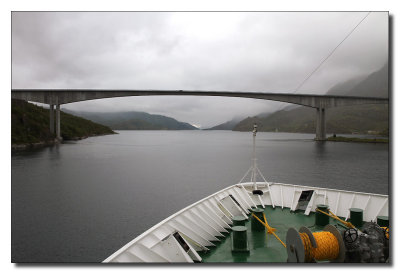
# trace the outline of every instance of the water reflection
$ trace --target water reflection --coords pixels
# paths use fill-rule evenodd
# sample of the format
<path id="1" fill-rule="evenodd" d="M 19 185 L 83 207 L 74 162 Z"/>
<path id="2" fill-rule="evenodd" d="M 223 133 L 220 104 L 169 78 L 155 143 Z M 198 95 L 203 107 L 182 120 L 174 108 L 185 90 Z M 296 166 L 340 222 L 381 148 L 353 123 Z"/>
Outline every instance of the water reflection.
<path id="1" fill-rule="evenodd" d="M 326 146 L 327 148 L 327 143 L 325 142 L 317 141 L 319 142 L 314 142 L 314 151 L 315 155 L 318 160 L 323 160 L 326 156 L 327 151 Z"/>
<path id="2" fill-rule="evenodd" d="M 251 164 L 252 150 L 251 134 L 244 132 L 214 131 L 121 131 L 120 134 L 86 139 L 77 142 L 12 154 L 12 260 L 18 262 L 99 262 L 132 239 L 170 215 L 199 200 L 239 181 Z M 276 182 L 388 194 L 388 145 L 383 145 L 313 142 L 314 134 L 300 134 L 268 133 L 260 132 L 258 136 L 263 140 L 257 143 L 258 166 L 267 179 Z M 254 248 L 266 248 L 266 241 L 257 241 L 249 235 L 249 244 L 254 244 Z M 240 259 L 246 262 L 246 255 Z"/>

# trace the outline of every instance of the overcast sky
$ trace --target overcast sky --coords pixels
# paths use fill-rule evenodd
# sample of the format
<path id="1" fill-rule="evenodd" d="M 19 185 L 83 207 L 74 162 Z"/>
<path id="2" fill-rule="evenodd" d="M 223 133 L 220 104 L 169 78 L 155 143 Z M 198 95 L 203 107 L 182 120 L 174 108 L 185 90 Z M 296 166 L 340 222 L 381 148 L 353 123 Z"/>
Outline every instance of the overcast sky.
<path id="1" fill-rule="evenodd" d="M 368 13 L 364 12 L 327 13 L 266 12 L 206 13 L 108 13 L 48 13 L 12 12 L 12 88 L 79 88 L 122 89 L 201 90 L 276 92 L 294 92 L 299 85 L 360 21 Z M 248 116 L 281 108 L 285 104 L 260 100 L 235 98 L 158 96 L 105 99 L 69 104 L 61 106 L 72 110 L 93 111 L 145 111 L 150 113 L 166 115 L 202 127 L 209 127 L 226 121 L 237 116 Z M 388 59 L 388 13 L 372 12 L 323 65 L 296 93 L 321 94 L 337 83 L 378 70 Z"/>

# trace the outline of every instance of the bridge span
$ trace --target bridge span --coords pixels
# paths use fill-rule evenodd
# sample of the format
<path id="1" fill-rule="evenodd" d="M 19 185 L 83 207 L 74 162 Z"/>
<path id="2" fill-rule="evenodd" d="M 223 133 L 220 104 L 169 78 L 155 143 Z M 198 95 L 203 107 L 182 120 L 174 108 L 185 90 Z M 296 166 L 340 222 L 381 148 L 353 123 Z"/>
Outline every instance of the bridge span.
<path id="1" fill-rule="evenodd" d="M 139 90 L 119 89 L 115 90 L 107 89 L 12 89 L 11 94 L 13 99 L 17 99 L 46 104 L 50 104 L 50 130 L 53 134 L 55 129 L 57 138 L 61 140 L 60 121 L 60 105 L 65 104 L 89 100 L 109 98 L 135 96 L 203 96 L 236 97 L 278 101 L 311 107 L 316 109 L 316 140 L 322 141 L 326 139 L 326 126 L 325 109 L 334 107 L 367 104 L 389 104 L 389 98 L 369 97 L 343 96 L 303 94 L 277 93 L 243 92 L 223 91 L 195 91 L 173 90 Z M 56 120 L 54 117 L 54 105 L 56 108 Z M 57 126 L 54 129 L 54 119 Z"/>

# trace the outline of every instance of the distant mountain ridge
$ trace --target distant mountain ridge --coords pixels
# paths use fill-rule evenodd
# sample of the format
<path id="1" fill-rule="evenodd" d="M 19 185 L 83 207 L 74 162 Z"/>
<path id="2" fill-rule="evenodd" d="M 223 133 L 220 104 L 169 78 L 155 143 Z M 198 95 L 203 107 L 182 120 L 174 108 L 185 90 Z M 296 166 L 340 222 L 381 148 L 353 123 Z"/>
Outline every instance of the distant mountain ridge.
<path id="1" fill-rule="evenodd" d="M 231 120 L 221 124 L 219 124 L 213 127 L 204 129 L 205 130 L 233 130 L 233 128 L 245 118 L 243 117 L 236 117 Z M 259 114 L 258 113 L 257 117 L 266 117 L 272 114 L 270 113 L 272 112 L 264 112 Z M 290 107 L 289 105 L 287 108 Z"/>
<path id="2" fill-rule="evenodd" d="M 237 118 L 233 119 L 224 123 L 216 125 L 216 126 L 209 128 L 204 129 L 207 130 L 231 130 L 244 118 Z"/>
<path id="3" fill-rule="evenodd" d="M 359 134 L 388 132 L 389 122 L 389 116 L 388 105 L 382 104 L 377 105 L 364 105 L 341 107 L 331 108 L 326 110 L 326 125 L 328 133 L 361 133 Z M 244 119 L 233 128 L 234 131 L 251 131 L 254 123 L 258 123 L 258 131 L 265 131 L 296 132 L 311 133 L 315 133 L 316 114 L 315 109 L 307 107 L 298 107 L 291 109 L 278 111 L 266 117 L 255 116 Z M 333 87 L 326 93 L 330 95 L 343 95 L 354 96 L 377 97 L 387 98 L 389 94 L 388 89 L 388 66 L 386 63 L 382 68 L 364 77 L 355 78 L 338 84 Z"/>
<path id="4" fill-rule="evenodd" d="M 97 123 L 105 125 L 109 127 L 114 130 L 195 130 L 199 129 L 193 126 L 188 123 L 177 121 L 177 120 L 167 116 L 150 114 L 145 112 L 138 112 L 134 111 L 126 112 L 91 112 L 73 111 L 67 109 L 63 110 L 74 115 L 79 116 Z"/>
<path id="5" fill-rule="evenodd" d="M 241 122 L 237 120 L 231 120 L 227 122 L 226 122 L 210 128 L 204 129 L 207 130 L 231 130 L 236 126 L 238 122 Z"/>
<path id="6" fill-rule="evenodd" d="M 389 98 L 389 88 L 388 90 L 389 82 L 389 74 L 388 65 L 387 63 L 380 69 L 372 73 L 366 77 L 357 78 L 346 81 L 338 84 L 329 89 L 326 95 L 344 95 L 355 96 L 376 97 Z"/>

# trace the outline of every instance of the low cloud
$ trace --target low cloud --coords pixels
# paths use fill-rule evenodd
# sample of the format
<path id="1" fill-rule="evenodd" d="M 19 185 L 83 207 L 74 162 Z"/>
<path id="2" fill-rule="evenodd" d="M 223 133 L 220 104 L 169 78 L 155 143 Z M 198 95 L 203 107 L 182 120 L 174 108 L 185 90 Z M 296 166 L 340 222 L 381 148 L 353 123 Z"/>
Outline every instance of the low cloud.
<path id="1" fill-rule="evenodd" d="M 214 90 L 260 92 L 294 92 L 297 87 L 367 13 L 361 12 L 300 12 L 272 13 L 264 12 L 244 13 L 183 13 L 179 12 L 163 13 L 139 12 L 128 13 L 60 12 L 12 12 L 12 88 L 66 88 Z M 68 109 L 92 111 L 143 111 L 171 116 L 179 120 L 206 127 L 223 122 L 237 116 L 247 116 L 278 109 L 285 104 L 251 99 L 204 97 L 145 97 L 119 98 L 89 101 L 65 105 Z M 297 92 L 322 94 L 337 83 L 378 70 L 388 59 L 388 13 L 376 12 L 370 14 L 356 30 Z"/>

